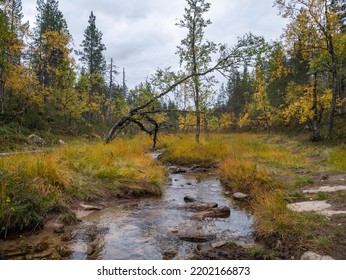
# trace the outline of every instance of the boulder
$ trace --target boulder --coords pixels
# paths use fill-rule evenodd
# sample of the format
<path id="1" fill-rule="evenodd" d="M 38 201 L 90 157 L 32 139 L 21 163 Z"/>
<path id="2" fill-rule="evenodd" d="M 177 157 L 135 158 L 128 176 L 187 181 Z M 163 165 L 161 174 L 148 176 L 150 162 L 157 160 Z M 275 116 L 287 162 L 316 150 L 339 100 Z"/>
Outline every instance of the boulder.
<path id="1" fill-rule="evenodd" d="M 32 144 L 37 145 L 43 146 L 47 144 L 45 140 L 38 136 L 34 134 L 32 134 L 28 136 L 28 139 Z"/>

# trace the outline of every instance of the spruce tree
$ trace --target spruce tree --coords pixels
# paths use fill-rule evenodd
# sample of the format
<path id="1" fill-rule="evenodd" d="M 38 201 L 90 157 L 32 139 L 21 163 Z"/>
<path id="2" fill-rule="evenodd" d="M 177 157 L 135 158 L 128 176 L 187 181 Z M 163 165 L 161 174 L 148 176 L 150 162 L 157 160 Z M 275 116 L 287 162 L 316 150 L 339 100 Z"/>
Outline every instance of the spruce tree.
<path id="1" fill-rule="evenodd" d="M 89 24 L 84 33 L 84 39 L 81 45 L 82 50 L 80 53 L 80 60 L 83 64 L 87 70 L 88 74 L 90 78 L 93 74 L 99 74 L 103 76 L 106 71 L 106 63 L 105 58 L 103 53 L 106 49 L 105 45 L 102 42 L 102 38 L 103 34 L 96 26 L 96 17 L 92 11 L 88 22 Z"/>

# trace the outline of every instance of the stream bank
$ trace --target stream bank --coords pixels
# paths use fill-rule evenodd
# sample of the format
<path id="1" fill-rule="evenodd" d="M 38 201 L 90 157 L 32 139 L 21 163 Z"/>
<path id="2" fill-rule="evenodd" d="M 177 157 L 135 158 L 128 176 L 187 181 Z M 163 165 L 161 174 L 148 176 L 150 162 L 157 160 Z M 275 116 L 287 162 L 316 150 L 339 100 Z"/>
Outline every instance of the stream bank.
<path id="1" fill-rule="evenodd" d="M 235 205 L 232 200 L 228 198 L 220 181 L 212 169 L 207 169 L 196 166 L 185 168 L 174 166 L 169 166 L 169 181 L 163 192 L 162 196 L 158 198 L 144 198 L 123 199 L 109 202 L 105 207 L 78 211 L 77 215 L 80 221 L 77 225 L 65 226 L 50 222 L 42 231 L 15 239 L 0 242 L 1 259 L 102 259 L 106 260 L 117 259 L 185 259 L 200 258 L 206 252 L 220 247 L 240 245 L 245 248 L 253 246 L 254 242 L 252 232 L 253 216 Z M 226 210 L 226 214 L 210 216 L 210 212 L 216 209 Z M 193 198 L 194 202 L 186 202 L 186 197 Z"/>

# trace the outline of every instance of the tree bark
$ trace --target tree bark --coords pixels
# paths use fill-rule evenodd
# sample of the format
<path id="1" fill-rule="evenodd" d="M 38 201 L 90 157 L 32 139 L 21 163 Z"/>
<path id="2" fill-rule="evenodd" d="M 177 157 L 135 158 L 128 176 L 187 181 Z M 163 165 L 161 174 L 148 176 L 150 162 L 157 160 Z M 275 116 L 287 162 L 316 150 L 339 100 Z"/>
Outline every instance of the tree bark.
<path id="1" fill-rule="evenodd" d="M 332 132 L 334 124 L 334 117 L 336 108 L 336 104 L 338 93 L 338 77 L 337 64 L 337 60 L 332 39 L 332 37 L 330 34 L 329 39 L 329 51 L 331 56 L 332 62 L 331 69 L 332 67 L 332 83 L 333 87 L 332 92 L 332 100 L 327 123 L 327 128 L 326 139 L 330 140 L 332 137 Z"/>
<path id="2" fill-rule="evenodd" d="M 312 108 L 314 112 L 313 119 L 313 124 L 312 131 L 310 137 L 310 141 L 313 142 L 317 142 L 321 140 L 320 131 L 320 120 L 318 111 L 317 96 L 317 73 L 314 73 L 314 79 L 313 98 L 313 106 Z"/>

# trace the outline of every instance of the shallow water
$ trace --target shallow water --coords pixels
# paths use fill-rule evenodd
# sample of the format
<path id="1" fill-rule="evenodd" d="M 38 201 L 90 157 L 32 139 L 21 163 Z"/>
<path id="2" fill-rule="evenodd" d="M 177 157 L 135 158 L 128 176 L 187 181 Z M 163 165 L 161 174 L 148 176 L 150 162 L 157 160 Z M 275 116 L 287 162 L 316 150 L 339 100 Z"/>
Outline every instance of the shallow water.
<path id="1" fill-rule="evenodd" d="M 179 240 L 178 235 L 179 231 L 196 232 L 200 234 L 216 234 L 213 241 L 226 240 L 232 240 L 239 243 L 253 243 L 252 233 L 253 217 L 235 205 L 224 194 L 223 187 L 216 175 L 204 173 L 200 174 L 191 172 L 182 174 L 170 174 L 170 182 L 166 187 L 161 198 L 146 199 L 117 202 L 101 211 L 94 212 L 84 217 L 74 231 L 75 237 L 71 242 L 72 250 L 71 259 L 103 259 L 107 260 L 120 259 L 182 259 L 191 257 L 198 243 Z M 217 202 L 219 207 L 226 206 L 232 210 L 229 218 L 209 218 L 201 220 L 192 217 L 193 213 L 183 208 L 185 195 L 196 198 L 198 202 Z"/>

